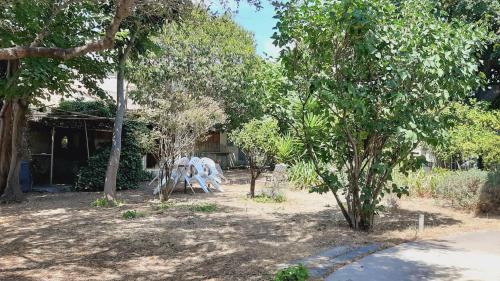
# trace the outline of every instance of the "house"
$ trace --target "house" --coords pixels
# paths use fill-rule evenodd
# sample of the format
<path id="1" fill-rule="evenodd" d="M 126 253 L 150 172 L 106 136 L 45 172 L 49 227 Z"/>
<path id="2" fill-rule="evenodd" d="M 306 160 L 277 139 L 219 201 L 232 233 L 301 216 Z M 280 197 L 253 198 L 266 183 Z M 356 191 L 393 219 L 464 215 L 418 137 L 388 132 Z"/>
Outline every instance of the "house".
<path id="1" fill-rule="evenodd" d="M 28 144 L 34 185 L 59 184 L 72 184 L 79 170 L 96 150 L 105 145 L 109 145 L 112 140 L 114 119 L 73 112 L 68 112 L 57 109 L 59 103 L 63 100 L 61 96 L 51 96 L 49 100 L 41 101 L 45 105 L 40 108 L 32 107 L 27 140 Z M 244 158 L 237 148 L 229 143 L 225 132 L 214 131 L 209 133 L 209 137 L 203 142 L 197 144 L 193 155 L 204 157 L 210 157 L 222 167 L 227 168 L 240 165 Z M 116 99 L 116 78 L 110 77 L 104 81 L 101 87 L 108 93 L 110 98 Z M 152 155 L 143 155 L 143 169 L 157 169 L 157 163 Z M 128 99 L 126 109 L 132 111 L 141 108 Z M 85 96 L 78 96 L 74 98 L 90 101 L 92 98 Z"/>

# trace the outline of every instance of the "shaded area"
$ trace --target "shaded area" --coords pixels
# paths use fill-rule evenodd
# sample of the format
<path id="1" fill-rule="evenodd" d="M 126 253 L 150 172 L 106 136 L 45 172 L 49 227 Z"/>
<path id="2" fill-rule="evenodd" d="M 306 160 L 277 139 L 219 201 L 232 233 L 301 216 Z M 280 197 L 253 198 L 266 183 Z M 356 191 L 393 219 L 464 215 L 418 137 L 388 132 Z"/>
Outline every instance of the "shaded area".
<path id="1" fill-rule="evenodd" d="M 377 241 L 390 244 L 401 243 L 404 239 L 391 236 L 385 233 L 412 227 L 421 212 L 403 209 L 385 213 L 379 218 L 375 231 L 368 234 L 356 232 L 349 229 L 339 211 L 327 204 L 332 198 L 304 192 L 290 192 L 288 201 L 283 204 L 257 204 L 244 199 L 248 186 L 231 185 L 226 187 L 227 193 L 202 194 L 188 195 L 181 191 L 174 193 L 172 207 L 159 211 L 157 202 L 152 201 L 151 190 L 145 188 L 123 192 L 119 194 L 125 205 L 113 208 L 92 208 L 88 205 L 102 194 L 96 193 L 31 194 L 27 203 L 0 206 L 0 231 L 3 235 L 0 241 L 0 280 L 7 280 L 158 280 L 269 280 L 278 264 L 311 255 L 336 245 L 366 245 Z M 437 226 L 443 227 L 461 224 L 459 220 L 437 213 L 427 212 L 426 216 Z M 212 201 L 220 207 L 213 213 L 195 212 L 181 206 Z M 145 217 L 133 220 L 123 220 L 120 214 L 132 208 L 146 213 Z"/>

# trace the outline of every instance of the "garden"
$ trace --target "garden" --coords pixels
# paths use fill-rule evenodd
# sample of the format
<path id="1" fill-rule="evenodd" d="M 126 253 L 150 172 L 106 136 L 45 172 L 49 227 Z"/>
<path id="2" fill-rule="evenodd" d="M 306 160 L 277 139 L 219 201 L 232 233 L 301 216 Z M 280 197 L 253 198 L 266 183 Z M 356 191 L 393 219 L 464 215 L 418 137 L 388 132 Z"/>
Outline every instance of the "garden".
<path id="1" fill-rule="evenodd" d="M 271 9 L 276 22 L 270 40 L 279 53 L 273 57 L 258 50 L 257 36 L 238 23 L 232 2 L 213 6 L 180 1 L 26 1 L 8 0 L 0 13 L 0 229 L 0 280 L 294 280 L 319 279 L 370 253 L 409 241 L 435 239 L 459 233 L 500 230 L 500 121 L 498 3 L 488 0 L 426 1 L 356 0 L 334 1 L 285 1 L 271 6 L 261 1 L 247 1 L 252 9 Z M 297 261 L 333 248 L 358 249 L 366 246 L 375 249 L 331 266 L 319 275 Z M 113 90 L 104 90 L 105 81 L 113 81 Z"/>

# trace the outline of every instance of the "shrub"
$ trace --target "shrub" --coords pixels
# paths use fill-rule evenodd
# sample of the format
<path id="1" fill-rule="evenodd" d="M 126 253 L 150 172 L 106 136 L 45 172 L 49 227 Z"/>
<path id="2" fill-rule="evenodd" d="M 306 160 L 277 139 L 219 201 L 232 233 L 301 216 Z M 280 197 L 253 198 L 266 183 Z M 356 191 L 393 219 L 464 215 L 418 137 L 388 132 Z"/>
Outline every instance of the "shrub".
<path id="1" fill-rule="evenodd" d="M 142 212 L 141 212 L 134 210 L 126 210 L 122 215 L 123 218 L 126 219 L 133 219 L 141 217 L 143 217 L 146 215 Z"/>
<path id="2" fill-rule="evenodd" d="M 300 264 L 296 266 L 291 266 L 281 270 L 277 272 L 275 276 L 274 281 L 302 281 L 307 280 L 308 276 L 309 278 L 309 273 L 306 267 L 301 264 Z"/>
<path id="3" fill-rule="evenodd" d="M 415 172 L 412 172 L 407 175 L 406 176 L 396 171 L 393 176 L 393 182 L 400 186 L 408 187 L 409 192 L 410 196 L 425 197 L 431 197 L 435 196 L 437 185 L 441 183 L 450 171 L 443 169 L 439 168 L 435 168 L 428 172 L 422 169 Z"/>
<path id="4" fill-rule="evenodd" d="M 500 167 L 496 167 L 488 173 L 487 179 L 486 183 L 479 196 L 479 207 L 478 211 L 484 213 L 500 213 Z"/>
<path id="5" fill-rule="evenodd" d="M 450 202 L 452 207 L 462 209 L 484 213 L 500 211 L 500 168 L 495 168 L 488 172 L 475 169 L 464 171 L 451 171 L 437 168 L 429 172 L 421 170 L 411 173 L 406 176 L 399 173 L 393 174 L 393 183 L 403 186 L 407 186 L 411 196 L 422 197 L 430 197 L 439 199 L 443 199 Z"/>
<path id="6" fill-rule="evenodd" d="M 295 188 L 305 189 L 317 186 L 323 184 L 317 173 L 315 172 L 313 163 L 301 161 L 294 164 L 288 169 L 287 173 L 288 179 Z"/>
<path id="7" fill-rule="evenodd" d="M 436 192 L 436 197 L 450 201 L 453 207 L 470 210 L 478 210 L 480 202 L 479 199 L 482 190 L 486 182 L 487 176 L 487 172 L 478 170 L 471 170 L 467 171 L 456 171 L 448 173 L 441 182 L 437 185 Z"/>
<path id="8" fill-rule="evenodd" d="M 142 161 L 142 156 L 145 151 L 141 145 L 140 136 L 147 128 L 143 124 L 133 120 L 127 120 L 124 124 L 123 128 L 122 145 L 122 150 L 121 154 L 117 180 L 117 190 L 130 189 L 134 189 L 139 187 L 139 182 L 150 178 L 150 174 L 143 170 Z M 97 150 L 89 159 L 86 166 L 83 166 L 78 173 L 75 188 L 76 191 L 102 191 L 104 186 L 105 175 L 109 158 L 111 146 L 107 146 Z"/>

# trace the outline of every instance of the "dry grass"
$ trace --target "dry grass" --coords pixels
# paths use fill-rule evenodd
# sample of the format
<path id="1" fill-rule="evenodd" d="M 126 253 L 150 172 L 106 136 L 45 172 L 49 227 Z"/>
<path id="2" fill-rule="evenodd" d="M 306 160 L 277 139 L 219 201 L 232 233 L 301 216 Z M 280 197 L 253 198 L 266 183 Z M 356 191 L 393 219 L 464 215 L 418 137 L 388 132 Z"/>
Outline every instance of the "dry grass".
<path id="1" fill-rule="evenodd" d="M 425 213 L 430 227 L 418 238 L 425 239 L 460 232 L 490 229 L 500 229 L 500 220 L 497 216 L 492 218 L 478 217 L 437 206 L 430 200 L 403 200 L 399 202 L 400 208 L 381 214 L 372 233 L 359 233 L 348 229 L 334 203 L 333 195 L 310 194 L 304 191 L 288 191 L 286 203 L 256 203 L 245 198 L 248 188 L 245 184 L 225 185 L 226 193 L 188 195 L 181 192 L 174 193 L 172 203 L 162 205 L 153 199 L 150 189 L 120 192 L 119 197 L 125 204 L 111 208 L 97 208 L 89 206 L 100 194 L 94 193 L 31 194 L 26 203 L 0 206 L 0 280 L 269 280 L 277 264 L 315 253 L 327 247 L 344 244 L 363 244 L 377 241 L 392 245 L 416 238 L 415 224 L 419 213 Z M 131 220 L 122 219 L 122 213 L 128 210 L 137 210 L 145 215 Z"/>

